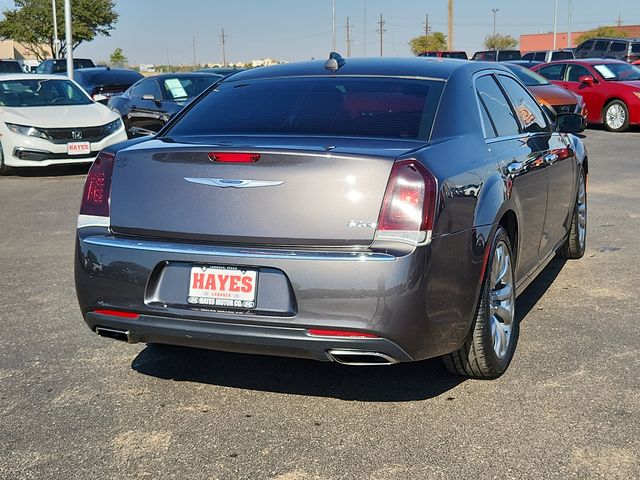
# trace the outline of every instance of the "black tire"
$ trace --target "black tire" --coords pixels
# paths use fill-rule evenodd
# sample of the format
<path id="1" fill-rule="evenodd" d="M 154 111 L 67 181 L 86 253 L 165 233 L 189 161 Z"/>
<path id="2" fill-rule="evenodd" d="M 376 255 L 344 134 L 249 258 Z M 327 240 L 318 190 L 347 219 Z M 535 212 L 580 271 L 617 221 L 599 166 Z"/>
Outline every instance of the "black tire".
<path id="1" fill-rule="evenodd" d="M 519 331 L 519 326 L 515 317 L 515 284 L 514 259 L 512 253 L 511 243 L 505 229 L 499 226 L 493 238 L 477 309 L 477 313 L 469 333 L 463 345 L 459 350 L 444 356 L 443 360 L 446 368 L 452 373 L 463 376 L 480 379 L 492 379 L 501 376 L 508 368 L 516 348 Z M 508 261 L 502 266 L 509 269 L 511 287 L 513 291 L 512 296 L 511 317 L 509 327 L 511 332 L 506 336 L 507 343 L 501 356 L 497 353 L 495 345 L 495 337 L 492 328 L 494 323 L 499 323 L 500 316 L 497 309 L 496 314 L 492 313 L 493 298 L 492 294 L 497 292 L 494 288 L 493 282 L 496 271 L 496 264 L 498 248 L 501 252 L 508 251 Z M 508 325 L 505 321 L 501 325 Z"/>
<path id="2" fill-rule="evenodd" d="M 605 129 L 612 132 L 620 132 L 628 130 L 629 126 L 629 112 L 625 103 L 619 100 L 613 100 L 606 104 L 603 110 L 603 121 Z M 615 110 L 625 117 L 621 123 L 614 123 L 612 118 L 611 120 L 608 115 L 614 111 Z"/>
<path id="3" fill-rule="evenodd" d="M 12 171 L 11 167 L 9 167 L 4 163 L 4 159 L 3 152 L 1 144 L 0 145 L 0 176 L 5 176 L 9 175 L 13 172 Z"/>
<path id="4" fill-rule="evenodd" d="M 569 259 L 579 259 L 584 255 L 586 247 L 587 210 L 586 176 L 583 169 L 580 169 L 578 189 L 567 239 L 565 243 L 559 251 L 560 256 Z"/>

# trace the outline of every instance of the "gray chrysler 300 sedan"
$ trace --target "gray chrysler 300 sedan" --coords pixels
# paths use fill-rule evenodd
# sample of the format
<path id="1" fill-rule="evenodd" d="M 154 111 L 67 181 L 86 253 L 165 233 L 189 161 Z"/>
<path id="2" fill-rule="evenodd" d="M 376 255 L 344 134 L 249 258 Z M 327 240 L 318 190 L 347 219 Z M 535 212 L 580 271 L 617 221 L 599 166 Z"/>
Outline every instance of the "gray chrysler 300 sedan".
<path id="1" fill-rule="evenodd" d="M 329 59 L 243 71 L 215 84 L 179 114 L 156 136 L 126 142 L 104 150 L 88 171 L 77 228 L 76 288 L 85 323 L 99 335 L 127 341 L 183 345 L 227 351 L 299 357 L 356 365 L 389 364 L 441 356 L 455 374 L 492 379 L 506 371 L 516 347 L 519 328 L 514 316 L 515 299 L 556 253 L 569 258 L 581 258 L 585 249 L 587 156 L 581 141 L 570 133 L 579 131 L 583 122 L 579 115 L 559 115 L 554 125 L 514 75 L 499 64 L 417 58 L 397 59 L 343 59 L 334 53 Z"/>

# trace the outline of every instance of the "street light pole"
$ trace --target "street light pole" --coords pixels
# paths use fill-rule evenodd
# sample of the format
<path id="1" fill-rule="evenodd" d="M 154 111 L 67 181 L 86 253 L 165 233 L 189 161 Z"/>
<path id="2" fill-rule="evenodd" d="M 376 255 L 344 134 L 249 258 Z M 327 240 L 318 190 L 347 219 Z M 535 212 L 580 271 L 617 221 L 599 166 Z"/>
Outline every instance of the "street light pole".
<path id="1" fill-rule="evenodd" d="M 555 50 L 557 46 L 557 16 L 558 0 L 555 0 L 554 15 L 554 19 L 553 40 L 553 50 Z"/>
<path id="2" fill-rule="evenodd" d="M 336 36 L 335 17 L 335 0 L 332 0 L 332 51 L 336 51 Z"/>
<path id="3" fill-rule="evenodd" d="M 493 34 L 494 38 L 496 34 L 496 13 L 500 10 L 498 9 L 492 9 L 493 15 Z"/>
<path id="4" fill-rule="evenodd" d="M 568 0 L 568 23 L 567 44 L 567 48 L 571 48 L 572 46 L 572 37 L 571 39 L 572 31 L 572 0 Z"/>
<path id="5" fill-rule="evenodd" d="M 64 4 L 65 12 L 65 32 L 66 52 L 66 56 L 67 76 L 73 81 L 73 46 L 72 27 L 71 0 L 65 0 Z"/>
<path id="6" fill-rule="evenodd" d="M 58 58 L 59 54 L 59 44 L 60 42 L 58 37 L 57 14 L 56 4 L 56 0 L 52 0 L 53 29 L 54 34 L 53 45 L 53 52 L 54 58 Z"/>

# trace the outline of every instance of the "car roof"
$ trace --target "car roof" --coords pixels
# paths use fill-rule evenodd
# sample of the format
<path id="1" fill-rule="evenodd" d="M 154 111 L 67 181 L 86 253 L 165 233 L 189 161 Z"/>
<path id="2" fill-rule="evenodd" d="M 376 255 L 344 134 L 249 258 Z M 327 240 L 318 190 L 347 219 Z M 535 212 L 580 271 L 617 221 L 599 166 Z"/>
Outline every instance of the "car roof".
<path id="1" fill-rule="evenodd" d="M 0 74 L 0 81 L 5 80 L 54 80 L 69 79 L 66 76 L 57 74 L 44 74 L 10 73 L 5 74 Z"/>
<path id="2" fill-rule="evenodd" d="M 635 42 L 640 41 L 640 37 L 627 38 L 613 37 L 596 37 L 585 40 L 583 43 L 585 43 L 590 40 L 597 41 L 630 41 L 632 42 L 637 41 Z"/>
<path id="3" fill-rule="evenodd" d="M 187 72 L 167 73 L 151 76 L 153 77 L 145 77 L 148 78 L 154 78 L 159 80 L 166 78 L 186 78 L 193 77 L 200 78 L 200 77 L 204 78 L 208 77 L 218 79 L 223 77 L 223 75 L 215 73 L 209 72 L 200 71 L 198 72 Z"/>
<path id="4" fill-rule="evenodd" d="M 454 71 L 460 70 L 477 71 L 497 67 L 493 63 L 481 62 L 470 62 L 466 60 L 446 58 L 424 57 L 410 57 L 396 58 L 384 57 L 380 58 L 346 58 L 344 64 L 335 72 L 328 71 L 325 67 L 326 60 L 316 60 L 277 65 L 239 72 L 230 77 L 227 81 L 237 81 L 255 79 L 302 76 L 387 76 L 416 78 L 420 77 L 444 80 L 448 79 Z"/>
<path id="5" fill-rule="evenodd" d="M 587 58 L 583 59 L 574 59 L 558 60 L 546 63 L 545 65 L 550 64 L 566 63 L 579 64 L 586 64 L 590 65 L 607 63 L 611 63 L 628 64 L 628 63 L 620 60 L 609 58 Z"/>

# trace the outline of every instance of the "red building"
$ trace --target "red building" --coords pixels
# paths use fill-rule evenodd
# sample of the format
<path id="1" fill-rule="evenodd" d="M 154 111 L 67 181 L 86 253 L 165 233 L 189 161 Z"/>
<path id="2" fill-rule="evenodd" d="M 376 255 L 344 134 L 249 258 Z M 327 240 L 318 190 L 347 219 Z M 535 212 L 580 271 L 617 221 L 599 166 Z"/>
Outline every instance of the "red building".
<path id="1" fill-rule="evenodd" d="M 541 34 L 529 34 L 520 36 L 520 52 L 525 53 L 530 51 L 543 50 L 549 50 L 553 48 L 553 33 L 545 33 Z M 640 25 L 624 25 L 626 26 L 614 27 L 618 30 L 626 32 L 628 37 L 640 37 Z M 556 37 L 556 48 L 560 49 L 568 47 L 567 40 L 567 32 L 557 32 Z M 572 32 L 571 36 L 572 42 L 570 47 L 577 47 L 577 38 L 585 32 Z"/>

